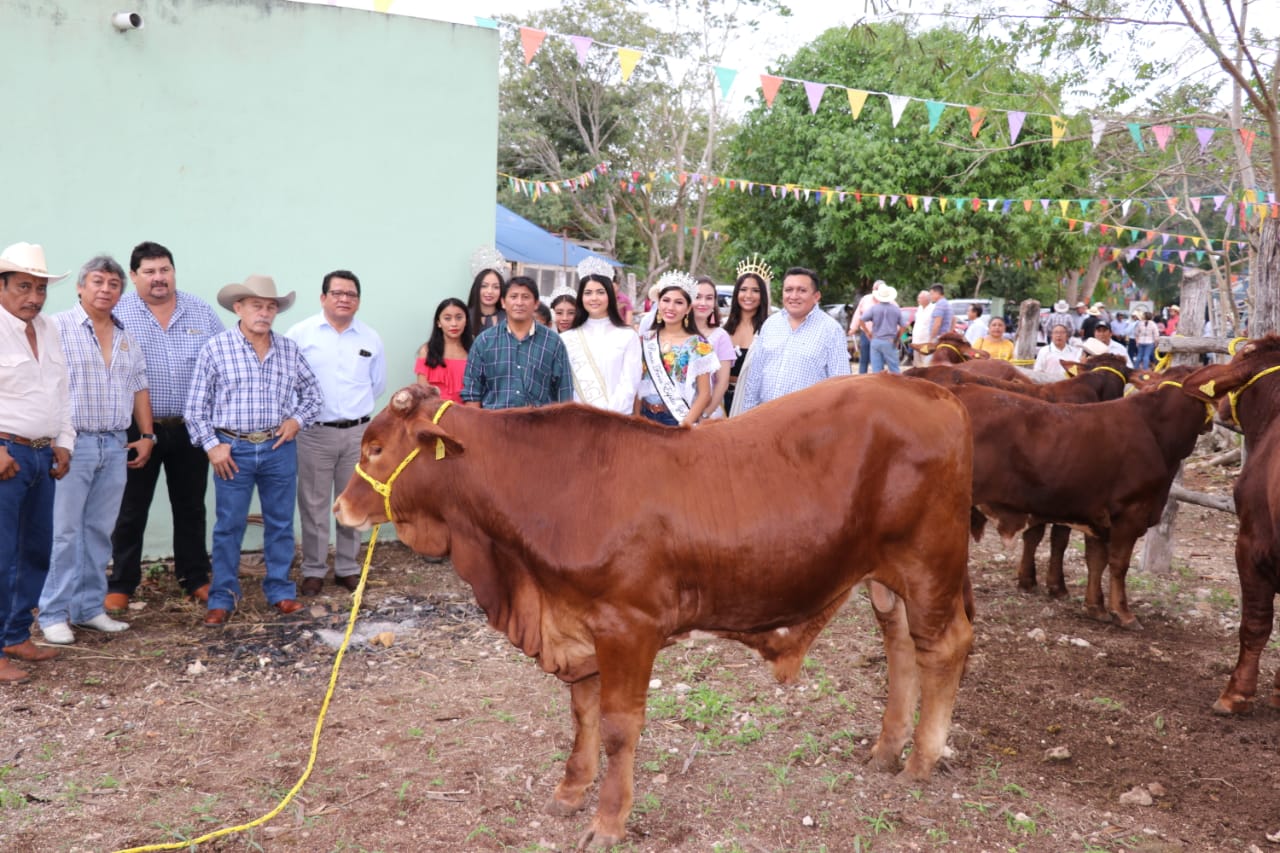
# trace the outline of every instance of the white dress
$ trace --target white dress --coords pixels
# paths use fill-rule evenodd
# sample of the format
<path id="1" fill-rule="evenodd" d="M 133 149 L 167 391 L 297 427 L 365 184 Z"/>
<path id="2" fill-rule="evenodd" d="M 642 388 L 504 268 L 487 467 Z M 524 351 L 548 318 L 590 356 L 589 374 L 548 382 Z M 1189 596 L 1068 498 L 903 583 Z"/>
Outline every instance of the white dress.
<path id="1" fill-rule="evenodd" d="M 607 317 L 598 319 L 588 319 L 584 324 L 560 335 L 567 350 L 574 383 L 574 400 L 580 402 L 628 415 L 632 414 L 636 395 L 642 372 L 642 356 L 639 336 L 629 327 L 617 327 Z"/>

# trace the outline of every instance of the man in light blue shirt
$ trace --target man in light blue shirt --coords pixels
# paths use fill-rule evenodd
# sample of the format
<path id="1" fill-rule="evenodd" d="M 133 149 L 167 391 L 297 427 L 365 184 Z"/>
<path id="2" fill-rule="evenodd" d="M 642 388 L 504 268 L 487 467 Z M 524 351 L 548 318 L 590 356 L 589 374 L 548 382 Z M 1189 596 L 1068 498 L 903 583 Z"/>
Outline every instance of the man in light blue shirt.
<path id="1" fill-rule="evenodd" d="M 784 276 L 782 298 L 784 310 L 765 321 L 753 346 L 752 364 L 744 387 L 742 411 L 812 385 L 828 377 L 851 374 L 846 337 L 841 325 L 821 310 L 817 274 L 811 270 L 797 267 L 788 270 Z"/>
<path id="2" fill-rule="evenodd" d="M 297 498 L 302 530 L 301 595 L 312 596 L 320 594 L 326 574 L 330 531 L 330 509 L 337 494 L 344 489 L 359 461 L 363 432 L 386 385 L 386 362 L 383 344 L 377 332 L 355 317 L 362 296 L 359 278 L 347 269 L 328 273 L 322 281 L 321 312 L 296 323 L 285 334 L 296 342 L 319 382 L 324 400 L 316 422 L 298 434 L 298 483 Z M 360 568 L 357 559 L 360 543 L 360 531 L 337 524 L 334 563 L 334 583 L 352 592 L 359 584 Z"/>

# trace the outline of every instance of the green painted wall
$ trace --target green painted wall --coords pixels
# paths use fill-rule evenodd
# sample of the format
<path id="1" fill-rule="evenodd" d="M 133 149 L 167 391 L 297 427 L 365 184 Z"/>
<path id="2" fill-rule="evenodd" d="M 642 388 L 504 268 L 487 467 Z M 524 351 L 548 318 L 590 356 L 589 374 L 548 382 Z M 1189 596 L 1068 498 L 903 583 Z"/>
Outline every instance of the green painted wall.
<path id="1" fill-rule="evenodd" d="M 493 239 L 497 133 L 498 37 L 492 30 L 284 0 L 33 0 L 0 4 L 0 91 L 11 112 L 0 133 L 0 247 L 21 240 L 42 243 L 56 271 L 73 270 L 97 252 L 109 252 L 126 265 L 132 245 L 148 238 L 174 251 L 180 287 L 212 301 L 219 287 L 259 271 L 301 294 L 297 305 L 278 320 L 279 331 L 318 308 L 320 278 L 332 268 L 352 268 L 361 278 L 365 294 L 359 315 L 380 331 L 389 351 L 391 389 L 411 382 L 413 352 L 426 337 L 433 308 L 446 295 L 467 295 L 470 252 Z M 148 553 L 169 554 L 168 512 L 154 512 L 148 532 Z M 120 33 L 111 26 L 110 15 L 123 8 L 142 14 L 144 29 Z M 53 289 L 46 311 L 64 310 L 76 299 L 69 279 Z"/>

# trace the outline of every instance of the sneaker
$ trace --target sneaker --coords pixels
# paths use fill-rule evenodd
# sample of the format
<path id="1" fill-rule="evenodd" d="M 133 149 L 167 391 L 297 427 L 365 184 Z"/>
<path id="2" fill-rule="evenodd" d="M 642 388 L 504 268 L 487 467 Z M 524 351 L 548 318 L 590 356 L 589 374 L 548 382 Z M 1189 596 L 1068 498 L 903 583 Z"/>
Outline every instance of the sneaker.
<path id="1" fill-rule="evenodd" d="M 69 624 L 65 622 L 62 622 L 46 626 L 42 624 L 41 629 L 46 642 L 59 645 L 69 645 L 75 643 L 75 636 Z"/>
<path id="2" fill-rule="evenodd" d="M 118 633 L 129 629 L 129 623 L 116 620 L 104 613 L 101 613 L 91 619 L 77 624 L 81 627 L 86 627 L 98 631 L 106 633 Z M 48 635 L 46 631 L 46 639 Z"/>

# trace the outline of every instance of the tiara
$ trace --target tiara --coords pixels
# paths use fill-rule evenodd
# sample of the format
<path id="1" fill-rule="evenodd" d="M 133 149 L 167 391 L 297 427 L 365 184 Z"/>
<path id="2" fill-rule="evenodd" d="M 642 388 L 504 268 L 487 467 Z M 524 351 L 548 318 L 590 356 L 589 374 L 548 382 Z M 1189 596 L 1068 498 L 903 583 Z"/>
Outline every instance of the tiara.
<path id="1" fill-rule="evenodd" d="M 692 304 L 696 289 L 696 281 L 686 272 L 675 270 L 663 273 L 656 282 L 659 295 L 663 290 L 673 287 L 678 287 L 684 291 L 690 303 Z"/>
<path id="2" fill-rule="evenodd" d="M 576 300 L 576 291 L 566 285 L 561 284 L 555 288 L 549 297 L 549 301 L 553 302 L 562 296 L 566 296 Z"/>
<path id="3" fill-rule="evenodd" d="M 610 281 L 614 279 L 614 267 L 599 256 L 590 255 L 582 260 L 577 266 L 578 279 L 584 279 L 591 275 L 598 275 Z"/>
<path id="4" fill-rule="evenodd" d="M 506 260 L 500 252 L 491 246 L 481 246 L 474 251 L 471 257 L 471 269 L 473 277 L 485 270 L 493 270 L 505 279 L 509 274 L 509 267 Z"/>
<path id="5" fill-rule="evenodd" d="M 738 264 L 736 271 L 738 277 L 748 274 L 755 275 L 762 279 L 766 286 L 770 286 L 773 274 L 771 267 L 757 254 L 753 254 L 751 257 L 743 260 Z"/>

